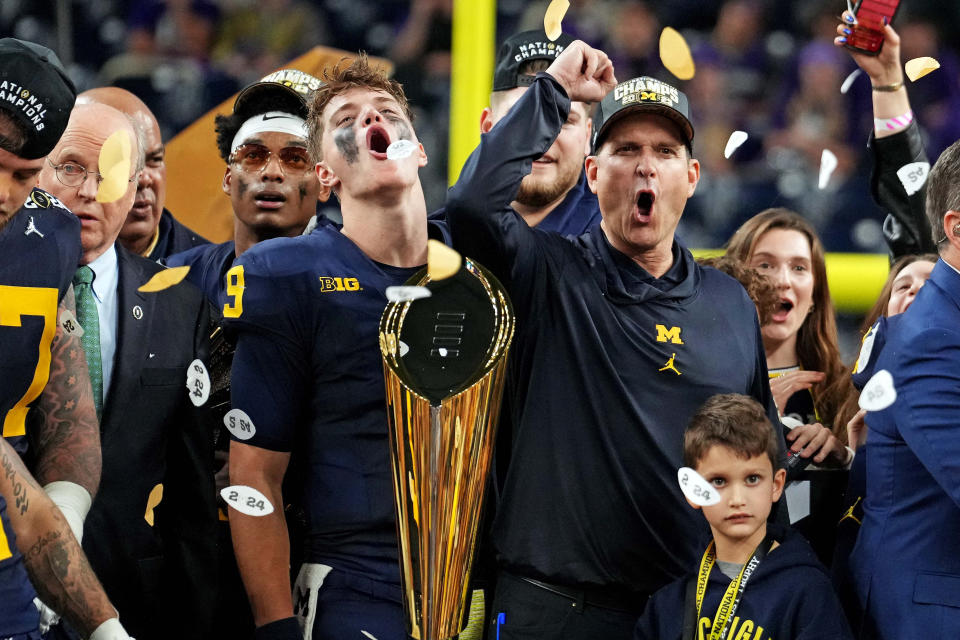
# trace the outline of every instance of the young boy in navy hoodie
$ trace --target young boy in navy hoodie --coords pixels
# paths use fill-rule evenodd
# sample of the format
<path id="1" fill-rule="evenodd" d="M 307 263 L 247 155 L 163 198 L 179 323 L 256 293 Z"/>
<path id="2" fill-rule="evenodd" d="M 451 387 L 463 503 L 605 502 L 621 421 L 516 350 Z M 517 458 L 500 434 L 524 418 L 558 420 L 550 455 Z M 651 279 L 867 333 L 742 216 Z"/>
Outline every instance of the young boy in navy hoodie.
<path id="1" fill-rule="evenodd" d="M 778 453 L 776 436 L 763 408 L 755 399 L 739 394 L 724 394 L 711 397 L 692 418 L 684 437 L 684 462 L 697 473 L 681 472 L 681 479 L 699 474 L 706 482 L 695 493 L 684 490 L 693 509 L 702 509 L 714 535 L 694 573 L 659 590 L 651 598 L 633 633 L 636 640 L 846 640 L 852 637 L 828 575 L 803 537 L 791 529 L 766 522 L 773 504 L 780 498 L 786 478 Z"/>

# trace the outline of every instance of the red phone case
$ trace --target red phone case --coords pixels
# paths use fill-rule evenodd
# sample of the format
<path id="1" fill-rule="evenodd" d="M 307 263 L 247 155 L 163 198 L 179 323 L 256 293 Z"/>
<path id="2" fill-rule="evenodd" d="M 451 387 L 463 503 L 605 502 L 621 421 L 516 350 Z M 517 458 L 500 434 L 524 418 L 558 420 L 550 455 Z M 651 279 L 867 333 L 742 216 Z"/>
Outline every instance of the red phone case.
<path id="1" fill-rule="evenodd" d="M 891 23 L 899 7 L 900 0 L 859 0 L 854 8 L 854 13 L 857 18 L 857 24 L 850 27 L 852 32 L 847 38 L 846 48 L 871 55 L 877 55 L 882 47 L 884 36 L 884 17 L 887 24 Z"/>

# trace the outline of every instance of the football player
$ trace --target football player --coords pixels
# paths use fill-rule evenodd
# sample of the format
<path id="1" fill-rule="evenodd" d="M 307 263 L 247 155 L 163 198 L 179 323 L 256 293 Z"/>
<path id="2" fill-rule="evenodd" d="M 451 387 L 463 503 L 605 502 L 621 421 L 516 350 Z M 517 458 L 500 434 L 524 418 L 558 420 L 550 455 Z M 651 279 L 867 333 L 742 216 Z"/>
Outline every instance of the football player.
<path id="1" fill-rule="evenodd" d="M 230 271 L 223 325 L 238 338 L 232 373 L 232 404 L 247 422 L 232 430 L 230 483 L 251 488 L 266 496 L 263 502 L 254 501 L 252 516 L 231 512 L 231 530 L 238 563 L 253 610 L 259 638 L 375 637 L 379 640 L 405 640 L 382 365 L 377 338 L 380 317 L 386 305 L 385 288 L 405 283 L 426 261 L 428 233 L 427 212 L 418 172 L 428 159 L 412 127 L 412 113 L 400 85 L 388 79 L 362 55 L 349 66 L 339 66 L 323 78 L 326 83 L 314 93 L 308 120 L 310 150 L 321 186 L 330 189 L 340 201 L 344 226 L 322 225 L 307 236 L 261 241 L 241 255 Z M 289 584 L 290 547 L 281 507 L 290 496 L 282 495 L 281 484 L 291 459 L 305 466 L 305 477 L 298 488 L 308 518 L 303 563 L 292 598 Z M 275 509 L 265 514 L 266 501 Z"/>

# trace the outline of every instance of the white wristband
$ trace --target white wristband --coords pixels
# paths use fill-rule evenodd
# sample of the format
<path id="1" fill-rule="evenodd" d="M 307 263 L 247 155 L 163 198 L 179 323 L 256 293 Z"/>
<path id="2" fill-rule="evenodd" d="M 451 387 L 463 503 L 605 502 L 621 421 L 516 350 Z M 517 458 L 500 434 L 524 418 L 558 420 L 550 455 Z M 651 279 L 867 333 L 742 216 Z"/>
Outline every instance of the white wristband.
<path id="1" fill-rule="evenodd" d="M 78 484 L 67 481 L 53 481 L 42 487 L 54 503 L 59 507 L 78 542 L 82 540 L 83 524 L 92 503 L 92 499 L 88 491 Z"/>
<path id="2" fill-rule="evenodd" d="M 99 625 L 89 637 L 89 640 L 132 640 L 121 624 L 118 618 L 110 618 Z"/>
<path id="3" fill-rule="evenodd" d="M 906 128 L 914 121 L 914 115 L 911 109 L 905 115 L 887 119 L 874 118 L 875 132 L 896 132 Z"/>

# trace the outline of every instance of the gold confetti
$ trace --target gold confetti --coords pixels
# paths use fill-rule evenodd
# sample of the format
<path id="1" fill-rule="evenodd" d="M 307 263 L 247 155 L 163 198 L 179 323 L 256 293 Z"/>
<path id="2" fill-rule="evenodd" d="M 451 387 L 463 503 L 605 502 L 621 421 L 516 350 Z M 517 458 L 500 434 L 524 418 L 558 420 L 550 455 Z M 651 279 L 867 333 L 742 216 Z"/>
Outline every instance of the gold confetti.
<path id="1" fill-rule="evenodd" d="M 455 275 L 459 270 L 462 263 L 462 259 L 459 253 L 439 241 L 430 239 L 428 242 L 428 256 L 427 265 L 428 275 L 431 281 L 441 280 Z"/>
<path id="2" fill-rule="evenodd" d="M 163 484 L 157 484 L 151 491 L 148 497 L 146 511 L 144 516 L 145 520 L 151 527 L 154 526 L 154 509 L 159 505 L 162 500 L 163 494 Z"/>
<path id="3" fill-rule="evenodd" d="M 165 269 L 157 273 L 145 283 L 138 288 L 138 292 L 158 292 L 171 287 L 181 282 L 186 276 L 190 269 L 189 265 L 182 266 Z"/>
<path id="4" fill-rule="evenodd" d="M 911 81 L 915 81 L 927 75 L 940 67 L 939 62 L 931 57 L 919 57 L 907 61 L 905 65 L 905 70 L 908 77 Z"/>
<path id="5" fill-rule="evenodd" d="M 562 33 L 562 21 L 569 7 L 569 0 L 551 0 L 544 16 L 544 30 L 549 40 L 554 42 Z"/>
<path id="6" fill-rule="evenodd" d="M 691 80 L 695 74 L 695 66 L 690 49 L 682 35 L 671 27 L 665 27 L 662 32 L 659 43 L 660 57 L 664 67 L 680 80 Z"/>
<path id="7" fill-rule="evenodd" d="M 101 148 L 99 156 L 99 172 L 103 179 L 98 188 L 95 201 L 102 203 L 108 203 L 116 201 L 126 193 L 128 187 L 131 168 L 131 145 L 129 135 L 125 130 L 113 132 L 105 141 Z"/>

